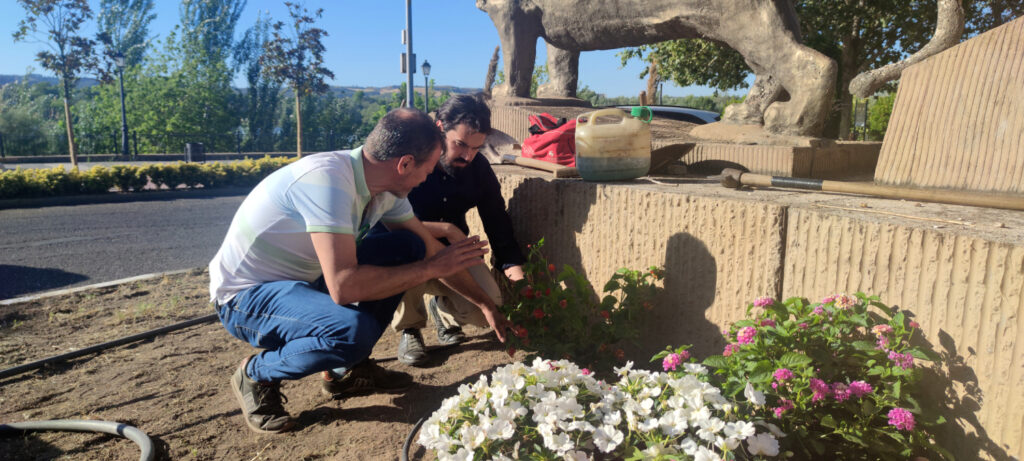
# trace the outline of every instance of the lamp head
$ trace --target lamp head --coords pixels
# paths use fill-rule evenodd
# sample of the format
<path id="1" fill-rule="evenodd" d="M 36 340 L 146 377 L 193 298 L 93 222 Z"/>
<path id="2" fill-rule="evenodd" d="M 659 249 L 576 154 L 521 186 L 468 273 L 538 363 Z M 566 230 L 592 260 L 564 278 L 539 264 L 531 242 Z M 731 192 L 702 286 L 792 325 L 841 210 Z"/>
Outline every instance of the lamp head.
<path id="1" fill-rule="evenodd" d="M 424 60 L 424 61 L 421 67 L 424 76 L 429 76 L 431 68 L 431 67 L 428 61 Z"/>

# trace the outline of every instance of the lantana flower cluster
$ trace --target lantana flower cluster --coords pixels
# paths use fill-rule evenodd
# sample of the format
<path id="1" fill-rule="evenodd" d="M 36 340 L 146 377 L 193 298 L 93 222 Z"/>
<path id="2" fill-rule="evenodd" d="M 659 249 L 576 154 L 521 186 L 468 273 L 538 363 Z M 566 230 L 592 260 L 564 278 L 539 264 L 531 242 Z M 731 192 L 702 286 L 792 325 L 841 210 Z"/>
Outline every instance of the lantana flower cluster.
<path id="1" fill-rule="evenodd" d="M 425 423 L 418 440 L 420 444 L 436 452 L 439 460 L 508 459 L 551 459 L 588 460 L 597 458 L 729 460 L 779 456 L 779 445 L 771 427 L 750 420 L 716 387 L 706 382 L 707 368 L 691 362 L 682 363 L 673 374 L 632 369 L 632 361 L 615 370 L 619 381 L 607 383 L 583 372 L 577 365 L 567 360 L 552 361 L 536 358 L 530 366 L 518 362 L 498 369 L 489 377 L 482 375 L 475 383 L 459 386 L 458 395 L 447 398 Z"/>
<path id="2" fill-rule="evenodd" d="M 928 432 L 943 421 L 936 408 L 922 407 L 918 382 L 921 363 L 938 360 L 936 353 L 915 340 L 918 324 L 906 318 L 904 313 L 883 304 L 877 298 L 858 293 L 831 295 L 816 304 L 797 297 L 780 302 L 768 297 L 759 298 L 747 307 L 747 319 L 735 323 L 722 334 L 726 342 L 721 354 L 706 358 L 702 363 L 714 369 L 709 382 L 720 386 L 727 397 L 745 397 L 744 407 L 758 417 L 776 424 L 790 436 L 783 440 L 784 449 L 794 452 L 798 458 L 815 459 L 843 458 L 844 453 L 862 453 L 866 459 L 890 459 L 920 455 L 935 459 L 947 457 L 947 453 Z M 686 346 L 676 349 L 669 348 L 654 358 L 664 360 L 667 356 L 685 350 Z"/>

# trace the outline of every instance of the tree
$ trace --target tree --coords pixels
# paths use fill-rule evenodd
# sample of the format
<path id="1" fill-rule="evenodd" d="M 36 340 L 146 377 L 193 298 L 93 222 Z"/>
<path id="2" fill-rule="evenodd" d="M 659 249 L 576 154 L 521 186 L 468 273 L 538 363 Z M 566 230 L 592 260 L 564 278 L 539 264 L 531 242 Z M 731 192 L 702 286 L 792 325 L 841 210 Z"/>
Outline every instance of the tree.
<path id="1" fill-rule="evenodd" d="M 328 35 L 325 30 L 312 26 L 316 18 L 321 18 L 323 8 L 317 9 L 311 17 L 307 9 L 290 2 L 286 2 L 292 22 L 291 26 L 287 28 L 284 22 L 279 21 L 273 24 L 273 39 L 265 43 L 264 55 L 260 59 L 264 72 L 277 82 L 287 82 L 292 90 L 295 102 L 296 138 L 297 156 L 302 157 L 302 121 L 301 98 L 310 94 L 325 92 L 328 88 L 324 81 L 325 76 L 333 79 L 334 74 L 323 66 L 323 53 L 325 49 L 320 39 Z"/>
<path id="2" fill-rule="evenodd" d="M 43 67 L 53 72 L 59 78 L 62 89 L 68 150 L 72 166 L 77 169 L 78 163 L 71 111 L 71 91 L 80 74 L 96 68 L 97 63 L 93 48 L 95 41 L 77 35 L 78 30 L 84 22 L 93 16 L 86 0 L 17 0 L 27 13 L 26 17 L 20 21 L 13 37 L 15 41 L 22 41 L 32 35 L 36 41 L 45 44 L 51 49 L 37 53 L 37 59 Z M 39 23 L 47 29 L 43 37 L 37 36 Z"/>
<path id="3" fill-rule="evenodd" d="M 903 2 L 884 0 L 793 0 L 800 22 L 800 30 L 804 43 L 839 63 L 836 97 L 827 134 L 844 138 L 849 130 L 852 98 L 848 90 L 850 81 L 860 72 L 900 60 L 922 48 L 936 31 L 937 0 L 914 0 Z M 660 76 L 681 86 L 704 85 L 726 90 L 740 87 L 751 72 L 739 54 L 725 46 L 706 40 L 695 39 L 670 41 L 628 49 L 619 54 L 624 65 L 629 59 L 658 60 Z M 967 25 L 964 31 L 964 39 L 1024 15 L 1024 4 L 1018 0 L 963 0 Z M 891 84 L 881 91 L 892 91 Z"/>
<path id="4" fill-rule="evenodd" d="M 270 20 L 261 16 L 252 27 L 248 29 L 235 47 L 233 60 L 245 75 L 248 87 L 239 109 L 246 146 L 252 151 L 268 151 L 272 149 L 275 125 L 275 118 L 281 102 L 281 84 L 263 74 L 260 63 L 260 59 L 264 53 L 265 46 L 270 38 Z"/>
<path id="5" fill-rule="evenodd" d="M 126 65 L 131 68 L 141 63 L 150 40 L 149 33 L 149 25 L 157 16 L 152 12 L 154 7 L 153 0 L 100 0 L 100 13 L 97 18 L 99 33 L 97 38 L 107 46 L 109 58 L 119 52 L 124 56 Z"/>

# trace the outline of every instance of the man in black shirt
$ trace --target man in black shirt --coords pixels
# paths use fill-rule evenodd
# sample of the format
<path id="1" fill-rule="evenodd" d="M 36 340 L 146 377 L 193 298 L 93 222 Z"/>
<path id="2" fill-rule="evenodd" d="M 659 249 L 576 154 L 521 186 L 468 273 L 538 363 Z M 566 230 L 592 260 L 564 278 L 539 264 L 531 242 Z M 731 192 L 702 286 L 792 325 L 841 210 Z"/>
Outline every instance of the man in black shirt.
<path id="1" fill-rule="evenodd" d="M 478 96 L 456 95 L 447 100 L 437 111 L 437 124 L 445 136 L 446 148 L 434 170 L 423 183 L 411 191 L 408 197 L 418 218 L 435 237 L 448 244 L 464 239 L 469 234 L 465 216 L 472 207 L 477 209 L 496 261 L 511 281 L 523 279 L 522 265 L 525 260 L 513 234 L 512 225 L 498 181 L 487 159 L 478 153 L 490 131 L 490 110 Z M 392 327 L 401 334 L 397 357 L 400 362 L 412 365 L 423 365 L 427 359 L 420 329 L 426 326 L 428 311 L 437 329 L 439 342 L 444 345 L 461 343 L 465 338 L 460 325 L 471 324 L 484 327 L 488 325 L 477 307 L 437 280 L 433 280 L 407 291 L 393 319 Z M 496 305 L 501 305 L 500 289 L 483 263 L 468 269 L 475 280 L 495 301 Z M 428 307 L 424 306 L 424 295 L 433 295 Z"/>

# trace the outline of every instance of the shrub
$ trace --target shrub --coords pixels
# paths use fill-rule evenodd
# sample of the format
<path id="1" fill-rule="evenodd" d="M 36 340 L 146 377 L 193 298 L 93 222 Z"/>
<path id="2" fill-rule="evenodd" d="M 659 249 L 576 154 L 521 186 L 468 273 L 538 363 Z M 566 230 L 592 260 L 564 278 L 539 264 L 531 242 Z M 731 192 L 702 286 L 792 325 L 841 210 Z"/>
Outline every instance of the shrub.
<path id="1" fill-rule="evenodd" d="M 115 186 L 119 188 L 121 192 L 138 191 L 143 190 L 149 181 L 147 176 L 142 168 L 128 165 L 116 165 L 111 168 Z"/>
<path id="2" fill-rule="evenodd" d="M 523 267 L 525 278 L 513 284 L 511 298 L 501 309 L 515 326 L 508 342 L 510 347 L 538 353 L 539 355 L 567 359 L 601 371 L 611 370 L 612 365 L 624 363 L 623 345 L 639 337 L 638 323 L 642 315 L 653 309 L 652 301 L 657 291 L 656 281 L 660 278 L 661 269 L 653 266 L 646 271 L 619 269 L 604 287 L 605 296 L 598 300 L 590 283 L 570 266 L 565 265 L 557 273 L 554 265 L 548 263 L 540 252 L 544 242 L 542 238 L 537 244 L 530 246 L 528 260 Z"/>
<path id="3" fill-rule="evenodd" d="M 530 367 L 518 362 L 498 369 L 489 377 L 481 375 L 475 383 L 459 386 L 458 395 L 446 399 L 426 421 L 417 442 L 435 452 L 440 460 L 498 459 L 567 460 L 605 459 L 654 460 L 685 459 L 750 459 L 756 456 L 778 456 L 778 445 L 773 434 L 759 431 L 718 389 L 699 379 L 707 371 L 702 365 L 690 364 L 674 375 L 630 369 L 632 362 L 617 370 L 618 381 L 612 384 L 597 380 L 587 371 L 568 361 L 549 361 L 536 358 Z"/>
<path id="4" fill-rule="evenodd" d="M 76 170 L 73 171 L 78 174 L 78 179 L 81 185 L 80 188 L 81 192 L 87 194 L 97 194 L 109 192 L 111 188 L 115 186 L 115 179 L 113 170 L 102 166 L 96 166 L 81 174 Z"/>
<path id="5" fill-rule="evenodd" d="M 857 452 L 857 459 L 887 460 L 922 455 L 937 459 L 951 456 L 932 439 L 930 430 L 945 421 L 933 407 L 920 405 L 917 384 L 920 371 L 914 362 L 939 359 L 931 349 L 910 345 L 919 327 L 902 313 L 881 303 L 877 297 L 836 295 L 813 304 L 802 298 L 791 298 L 782 303 L 764 297 L 747 306 L 748 319 L 734 323 L 727 332 L 727 344 L 722 354 L 706 358 L 703 363 L 715 369 L 710 382 L 720 386 L 725 396 L 731 398 L 747 397 L 741 409 L 776 424 L 788 435 L 782 443 L 800 459 L 845 459 Z M 655 356 L 666 367 L 688 357 L 685 348 L 665 351 Z"/>

